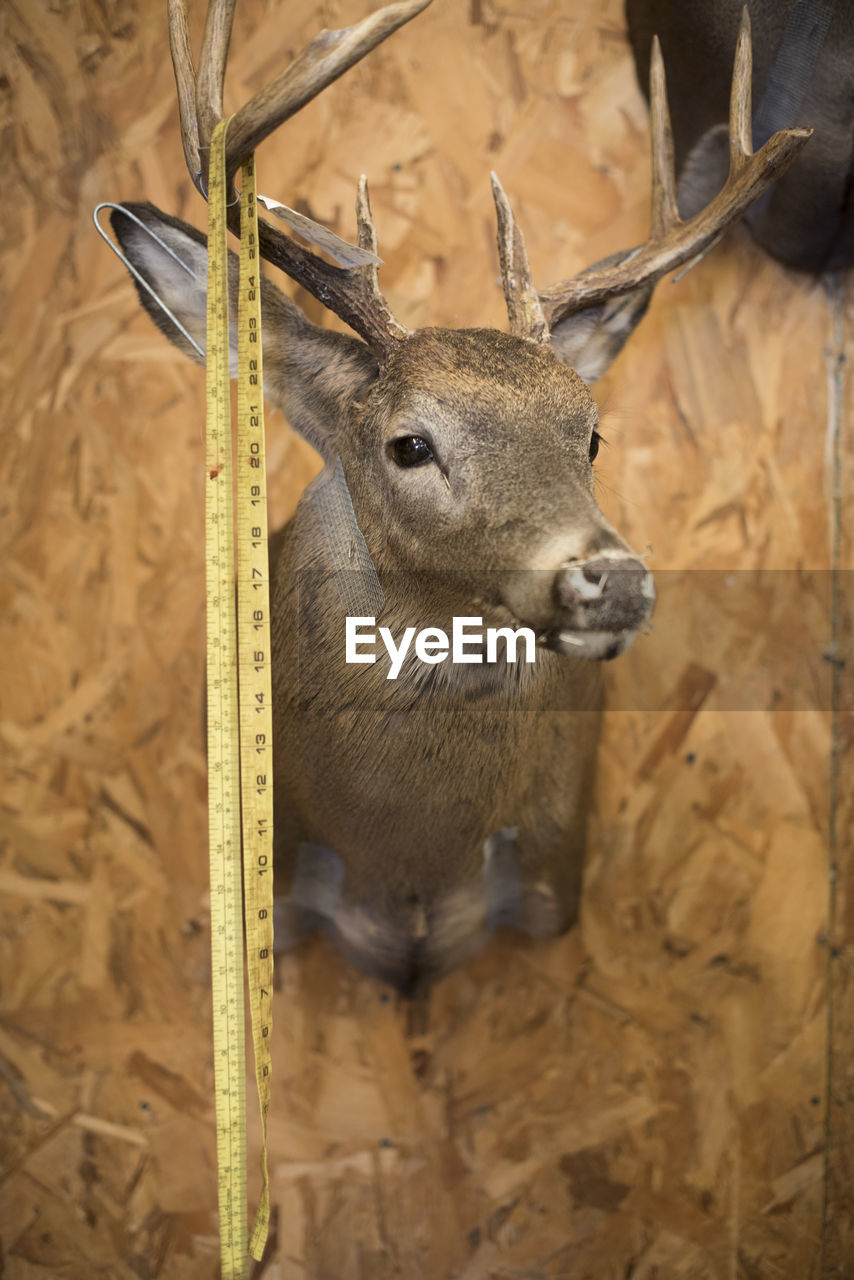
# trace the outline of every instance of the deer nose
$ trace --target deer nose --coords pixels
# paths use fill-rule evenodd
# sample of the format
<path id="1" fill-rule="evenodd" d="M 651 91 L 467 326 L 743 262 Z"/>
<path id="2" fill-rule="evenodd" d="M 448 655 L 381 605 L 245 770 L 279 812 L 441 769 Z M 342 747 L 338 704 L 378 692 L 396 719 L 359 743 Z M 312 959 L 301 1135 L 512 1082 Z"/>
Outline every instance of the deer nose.
<path id="1" fill-rule="evenodd" d="M 655 591 L 652 576 L 642 561 L 630 555 L 614 554 L 565 565 L 559 570 L 555 582 L 555 597 L 561 609 L 567 612 L 573 625 L 596 630 L 634 630 L 644 624 L 650 616 L 655 599 Z"/>

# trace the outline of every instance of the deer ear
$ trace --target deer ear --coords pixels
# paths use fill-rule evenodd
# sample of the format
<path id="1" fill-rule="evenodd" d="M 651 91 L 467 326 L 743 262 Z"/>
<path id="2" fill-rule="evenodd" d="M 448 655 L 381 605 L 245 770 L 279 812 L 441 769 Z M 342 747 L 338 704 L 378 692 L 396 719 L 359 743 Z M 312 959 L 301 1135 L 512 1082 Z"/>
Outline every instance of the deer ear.
<path id="1" fill-rule="evenodd" d="M 335 439 L 347 420 L 349 405 L 363 396 L 378 376 L 378 364 L 365 344 L 355 337 L 322 329 L 310 323 L 297 306 L 269 281 L 262 279 L 262 323 L 265 396 L 283 411 L 291 425 L 328 460 L 336 451 Z M 111 224 L 126 257 L 201 348 L 205 350 L 207 260 L 206 239 L 198 230 L 143 203 L 130 203 L 112 211 Z M 203 359 L 146 289 L 136 281 L 141 302 L 158 327 L 180 349 L 201 364 Z M 237 310 L 238 258 L 229 250 L 230 371 L 234 377 L 237 371 Z M 145 228 L 149 229 L 168 247 L 164 248 Z"/>
<path id="2" fill-rule="evenodd" d="M 607 371 L 646 312 L 655 287 L 654 281 L 625 294 L 613 297 L 603 303 L 590 306 L 558 323 L 551 330 L 552 347 L 557 357 L 570 366 L 590 385 Z M 628 253 L 617 253 L 595 264 L 593 269 L 615 265 L 628 256 Z"/>
<path id="3" fill-rule="evenodd" d="M 677 185 L 677 199 L 680 216 L 684 222 L 693 217 L 716 197 L 726 184 L 730 166 L 730 144 L 728 127 L 722 124 L 712 127 L 701 136 L 687 156 Z M 767 202 L 766 197 L 762 195 L 757 202 L 759 206 Z"/>

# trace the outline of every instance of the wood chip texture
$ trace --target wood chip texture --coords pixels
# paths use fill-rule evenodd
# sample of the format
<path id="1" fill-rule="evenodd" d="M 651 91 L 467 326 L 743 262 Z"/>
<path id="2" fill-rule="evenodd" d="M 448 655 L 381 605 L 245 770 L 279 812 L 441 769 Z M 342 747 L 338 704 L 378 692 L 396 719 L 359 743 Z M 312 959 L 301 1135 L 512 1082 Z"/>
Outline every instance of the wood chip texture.
<path id="1" fill-rule="evenodd" d="M 598 390 L 604 438 L 596 477 L 602 509 L 658 571 L 709 571 L 711 598 L 664 661 L 655 631 L 613 666 L 581 925 L 550 945 L 502 937 L 412 1008 L 348 967 L 321 939 L 279 964 L 270 1138 L 274 1231 L 260 1274 L 271 1280 L 618 1280 L 748 1280 L 852 1275 L 854 1160 L 854 894 L 851 877 L 852 664 L 842 667 L 852 566 L 852 290 L 847 280 L 818 281 L 782 270 L 739 229 L 677 284 L 663 282 L 641 327 Z M 0 450 L 0 978 L 1 1271 L 15 1280 L 195 1280 L 218 1275 L 209 995 L 205 773 L 202 733 L 203 611 L 203 373 L 168 346 L 139 309 L 129 276 L 92 230 L 91 209 L 101 199 L 147 199 L 203 227 L 205 210 L 184 169 L 161 0 L 7 0 L 0 12 L 5 169 Z M 498 172 L 525 234 L 535 282 L 543 286 L 645 237 L 649 183 L 647 111 L 635 81 L 619 0 L 439 0 L 259 148 L 259 189 L 353 238 L 357 175 L 369 174 L 387 298 L 405 325 L 505 325 L 488 170 Z M 224 105 L 233 111 L 320 29 L 344 26 L 371 11 L 369 0 L 248 0 L 238 6 Z M 268 424 L 274 524 L 287 518 L 319 461 L 276 415 Z M 806 663 L 816 696 L 792 697 L 768 655 L 787 639 Z M 250 1199 L 258 1196 L 258 1133 L 250 1091 Z M 778 571 L 785 590 L 765 589 L 763 571 Z"/>

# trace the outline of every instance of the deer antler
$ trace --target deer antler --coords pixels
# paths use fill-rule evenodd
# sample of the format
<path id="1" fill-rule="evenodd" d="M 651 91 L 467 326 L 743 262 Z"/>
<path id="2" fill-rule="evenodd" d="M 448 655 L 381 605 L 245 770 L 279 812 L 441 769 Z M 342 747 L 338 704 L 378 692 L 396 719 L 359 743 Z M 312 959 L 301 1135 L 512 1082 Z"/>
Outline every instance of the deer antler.
<path id="1" fill-rule="evenodd" d="M 511 333 L 547 345 L 550 340 L 549 329 L 538 294 L 534 288 L 523 235 L 515 219 L 505 192 L 496 174 L 491 172 L 491 179 L 498 226 L 498 238 L 499 260 Z"/>
<path id="2" fill-rule="evenodd" d="M 811 135 L 812 129 L 794 128 L 777 132 L 754 154 L 751 141 L 751 89 L 752 55 L 750 20 L 746 5 L 742 13 L 733 72 L 730 109 L 730 171 L 726 184 L 709 205 L 686 222 L 678 214 L 672 136 L 663 63 L 658 38 L 652 40 L 650 98 L 652 168 L 651 227 L 648 240 L 634 252 L 587 269 L 571 279 L 550 286 L 538 294 L 548 332 L 572 314 L 654 282 L 668 272 L 703 255 L 722 234 L 788 168 Z M 503 209 L 496 194 L 499 222 L 499 240 L 503 285 L 513 333 L 543 342 L 540 318 L 524 319 L 531 311 L 524 298 L 531 292 L 530 274 L 521 237 L 505 198 Z M 511 267 L 505 245 L 512 243 L 516 247 Z"/>
<path id="3" fill-rule="evenodd" d="M 432 0 L 396 0 L 348 29 L 320 32 L 276 79 L 266 86 L 238 110 L 229 124 L 226 149 L 226 187 L 231 194 L 234 176 L 244 157 L 252 152 L 261 141 L 387 37 L 426 8 Z M 177 88 L 183 148 L 190 176 L 201 193 L 206 194 L 209 147 L 214 128 L 223 115 L 222 95 L 235 0 L 209 0 L 197 76 L 191 53 L 185 0 L 168 0 L 170 45 Z M 331 265 L 263 220 L 259 226 L 260 256 L 279 267 L 353 328 L 380 358 L 408 331 L 396 321 L 378 287 L 375 266 L 345 269 Z M 376 248 L 376 239 L 371 218 L 365 178 L 360 183 L 357 208 L 360 246 Z M 229 226 L 239 228 L 239 210 L 229 210 Z"/>

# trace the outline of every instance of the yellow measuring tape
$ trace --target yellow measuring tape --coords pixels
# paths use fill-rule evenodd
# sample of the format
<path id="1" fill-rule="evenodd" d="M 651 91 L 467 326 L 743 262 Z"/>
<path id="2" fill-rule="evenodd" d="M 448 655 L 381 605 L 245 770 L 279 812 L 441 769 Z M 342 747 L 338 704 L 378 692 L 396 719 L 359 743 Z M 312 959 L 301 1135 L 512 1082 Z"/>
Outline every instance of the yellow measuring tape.
<path id="1" fill-rule="evenodd" d="M 223 1280 L 243 1280 L 248 1274 L 248 1253 L 260 1260 L 267 1237 L 269 1213 L 266 1131 L 270 1097 L 270 1046 L 273 964 L 272 873 L 272 731 L 269 599 L 258 229 L 253 157 L 244 163 L 242 180 L 240 275 L 238 317 L 237 566 L 237 624 L 235 620 L 235 558 L 229 363 L 228 269 L 225 174 L 225 120 L 214 132 L 210 152 L 209 191 L 206 380 L 206 574 L 207 696 L 213 1021 L 219 1214 Z M 244 893 L 249 995 L 262 1130 L 262 1188 L 251 1241 L 247 1246 L 243 925 Z"/>

